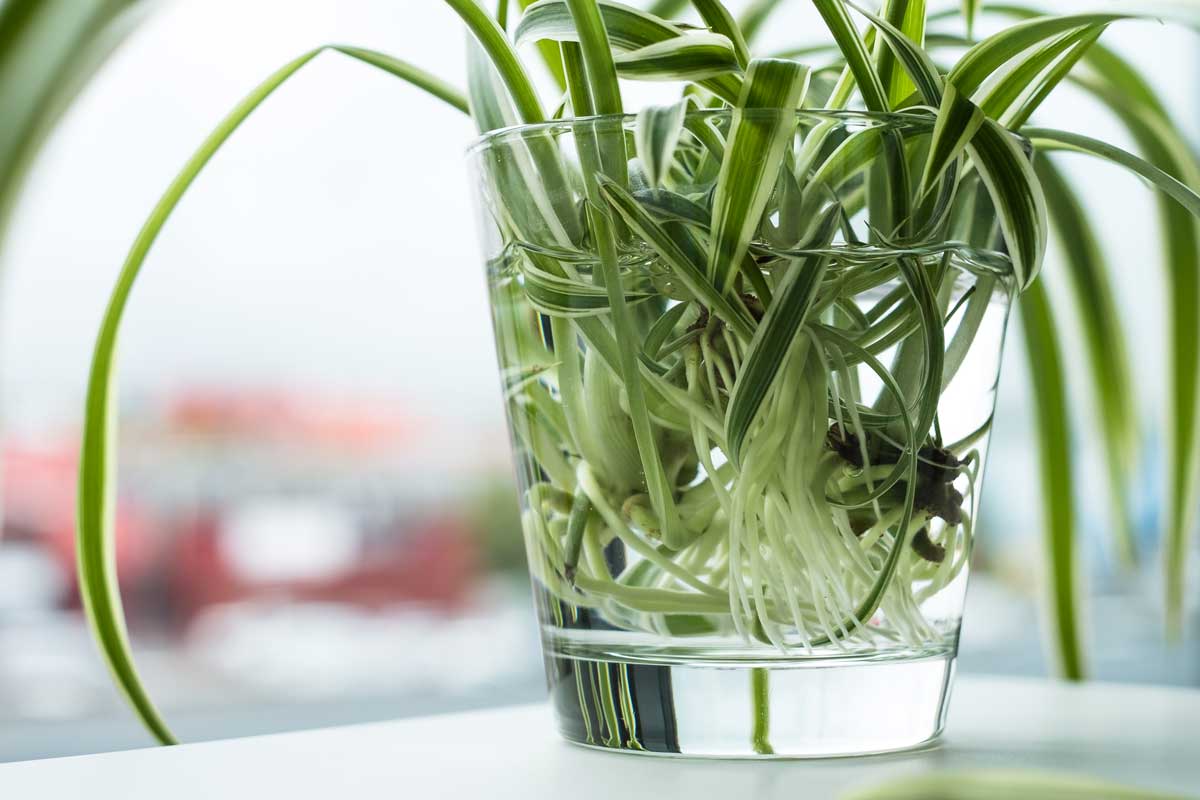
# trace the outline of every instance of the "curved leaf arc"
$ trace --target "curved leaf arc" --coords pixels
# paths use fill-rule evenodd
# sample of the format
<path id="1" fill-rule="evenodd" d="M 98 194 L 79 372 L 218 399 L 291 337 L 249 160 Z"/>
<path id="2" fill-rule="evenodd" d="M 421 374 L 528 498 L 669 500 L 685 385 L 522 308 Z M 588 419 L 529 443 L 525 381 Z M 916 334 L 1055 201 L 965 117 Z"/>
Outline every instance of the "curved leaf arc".
<path id="1" fill-rule="evenodd" d="M 77 522 L 77 549 L 81 596 L 96 639 L 115 679 L 141 720 L 160 743 L 173 745 L 177 741 L 145 689 L 137 671 L 124 622 L 124 614 L 116 576 L 113 501 L 116 485 L 116 353 L 121 324 L 129 297 L 148 254 L 169 216 L 207 163 L 262 102 L 304 66 L 326 50 L 337 51 L 387 70 L 463 111 L 467 106 L 464 98 L 441 81 L 397 59 L 369 50 L 332 45 L 313 49 L 281 67 L 249 93 L 206 138 L 160 198 L 129 251 L 103 317 L 93 353 L 87 391 L 80 457 Z"/>

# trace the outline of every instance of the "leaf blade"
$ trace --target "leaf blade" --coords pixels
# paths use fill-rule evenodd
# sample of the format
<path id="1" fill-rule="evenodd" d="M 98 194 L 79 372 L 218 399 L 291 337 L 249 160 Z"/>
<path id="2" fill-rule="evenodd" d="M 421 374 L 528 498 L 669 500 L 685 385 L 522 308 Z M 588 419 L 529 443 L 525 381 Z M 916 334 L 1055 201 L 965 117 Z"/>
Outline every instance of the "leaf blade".
<path id="1" fill-rule="evenodd" d="M 1066 378 L 1051 306 L 1042 283 L 1037 282 L 1024 291 L 1019 304 L 1019 317 L 1024 333 L 1027 360 L 1034 392 L 1035 419 L 1039 443 L 1039 472 L 1042 485 L 1053 488 L 1043 496 L 1043 536 L 1051 581 L 1049 603 L 1060 673 L 1069 680 L 1082 680 L 1085 673 L 1077 600 L 1078 591 L 1075 567 L 1075 512 L 1074 508 L 1071 430 L 1066 395 Z"/>
<path id="2" fill-rule="evenodd" d="M 639 157 L 651 188 L 656 189 L 662 184 L 672 161 L 683 127 L 689 101 L 684 100 L 670 106 L 648 106 L 638 113 L 635 137 Z"/>
<path id="3" fill-rule="evenodd" d="M 782 163 L 785 149 L 795 124 L 794 113 L 806 91 L 809 75 L 809 69 L 795 62 L 771 59 L 761 59 L 751 62 L 733 118 L 726 148 L 726 157 L 721 166 L 713 201 L 713 218 L 708 267 L 709 278 L 723 292 L 729 289 L 775 184 L 775 174 Z"/>
<path id="4" fill-rule="evenodd" d="M 1045 254 L 1047 235 L 1047 212 L 1045 198 L 1029 160 L 1013 135 L 993 120 L 987 119 L 966 148 L 992 198 L 998 214 L 1002 233 L 1011 257 L 1018 286 L 1023 290 L 1027 289 L 1037 277 Z"/>
<path id="5" fill-rule="evenodd" d="M 742 446 L 800 329 L 805 323 L 812 308 L 830 259 L 821 253 L 796 260 L 788 270 L 751 341 L 744 359 L 743 369 L 734 387 L 726 417 L 726 434 L 730 449 L 729 456 L 734 463 L 739 463 Z M 816 246 L 823 247 L 832 239 L 840 220 L 839 210 L 835 207 L 826 211 L 813 236 Z"/>
<path id="6" fill-rule="evenodd" d="M 115 489 L 116 413 L 115 402 L 116 350 L 124 312 L 132 290 L 148 254 L 168 218 L 203 168 L 241 124 L 280 86 L 321 53 L 337 46 L 316 47 L 275 71 L 240 101 L 202 143 L 161 196 L 130 248 L 105 311 L 93 353 L 87 389 L 80 455 L 76 541 L 81 596 L 94 634 L 116 682 L 147 729 L 164 745 L 176 741 L 141 681 L 126 632 L 114 557 L 115 532 L 112 498 Z"/>

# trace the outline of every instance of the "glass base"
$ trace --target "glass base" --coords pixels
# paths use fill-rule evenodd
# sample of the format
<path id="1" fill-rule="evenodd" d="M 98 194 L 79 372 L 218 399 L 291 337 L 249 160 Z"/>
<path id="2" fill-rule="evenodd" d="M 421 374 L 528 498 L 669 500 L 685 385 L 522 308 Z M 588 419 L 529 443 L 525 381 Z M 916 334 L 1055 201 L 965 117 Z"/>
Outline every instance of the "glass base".
<path id="1" fill-rule="evenodd" d="M 560 732 L 569 741 L 586 746 L 655 755 L 730 758 L 808 758 L 877 754 L 921 747 L 935 740 L 943 729 L 954 665 L 953 652 L 938 655 L 880 660 L 825 660 L 753 666 L 738 662 L 727 665 L 655 664 L 549 656 L 547 667 Z"/>

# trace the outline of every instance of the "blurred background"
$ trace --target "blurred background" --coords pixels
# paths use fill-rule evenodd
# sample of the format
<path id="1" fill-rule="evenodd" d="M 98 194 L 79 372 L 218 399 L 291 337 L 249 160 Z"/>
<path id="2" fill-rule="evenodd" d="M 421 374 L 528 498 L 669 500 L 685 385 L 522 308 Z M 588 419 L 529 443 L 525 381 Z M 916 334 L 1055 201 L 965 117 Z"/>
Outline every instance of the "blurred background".
<path id="1" fill-rule="evenodd" d="M 382 73 L 326 54 L 275 95 L 212 162 L 168 225 L 135 292 L 123 341 L 118 563 L 134 646 L 151 690 L 182 739 L 196 740 L 536 700 L 543 686 L 463 151 L 474 134 L 468 119 Z M 463 29 L 442 3 L 371 0 L 178 0 L 163 3 L 114 54 L 71 107 L 37 160 L 0 252 L 0 377 L 3 531 L 0 537 L 0 761 L 144 746 L 150 741 L 120 703 L 81 617 L 73 561 L 75 475 L 84 383 L 93 334 L 123 255 L 151 205 L 196 144 L 239 97 L 277 66 L 318 43 L 343 42 L 389 51 L 463 84 Z M 1135 493 L 1143 565 L 1124 573 L 1112 557 L 1098 445 L 1086 435 L 1093 410 L 1081 391 L 1076 402 L 1091 672 L 1098 679 L 1200 686 L 1200 628 L 1193 590 L 1186 642 L 1172 646 L 1163 640 L 1158 540 L 1162 453 L 1157 444 L 1164 405 L 1162 293 L 1152 196 L 1136 181 L 1113 170 L 1068 160 L 1102 226 L 1132 344 L 1145 446 Z M 1018 342 L 1008 348 L 963 640 L 962 671 L 1049 675 L 1039 624 L 1040 518 L 1027 382 Z M 1139 64 L 1175 67 L 1159 88 L 1194 141 L 1200 128 L 1200 50 L 1189 35 L 1156 24 L 1132 23 L 1111 29 L 1106 41 Z M 1067 88 L 1042 120 L 1122 143 L 1116 123 Z M 768 25 L 763 46 L 807 43 L 819 25 L 807 3 L 793 0 Z M 626 97 L 631 107 L 664 94 L 641 84 Z M 1056 287 L 1053 253 L 1046 273 Z"/>

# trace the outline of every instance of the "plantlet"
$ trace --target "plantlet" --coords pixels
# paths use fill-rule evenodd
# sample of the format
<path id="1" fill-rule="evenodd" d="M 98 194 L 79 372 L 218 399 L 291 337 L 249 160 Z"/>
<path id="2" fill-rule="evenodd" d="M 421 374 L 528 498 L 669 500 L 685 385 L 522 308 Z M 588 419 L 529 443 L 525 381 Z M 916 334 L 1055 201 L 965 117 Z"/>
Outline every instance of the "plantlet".
<path id="1" fill-rule="evenodd" d="M 608 747 L 689 752 L 680 741 L 670 670 L 715 664 L 747 670 L 751 753 L 772 754 L 770 670 L 847 661 L 912 663 L 953 657 L 1007 306 L 1017 292 L 1035 391 L 1056 650 L 1068 678 L 1084 675 L 1075 596 L 1071 433 L 1057 321 L 1038 277 L 1052 224 L 1063 240 L 1107 447 L 1120 552 L 1133 559 L 1123 498 L 1135 432 L 1127 363 L 1102 254 L 1078 200 L 1047 154 L 1077 152 L 1127 168 L 1161 190 L 1167 234 L 1172 360 L 1171 460 L 1166 555 L 1169 625 L 1178 629 L 1196 479 L 1199 162 L 1136 71 L 1096 42 L 1108 26 L 1140 15 L 1106 12 L 1049 17 L 1006 5 L 988 9 L 1016 22 L 980 40 L 972 39 L 976 2 L 955 13 L 928 14 L 923 0 L 889 0 L 876 10 L 843 0 L 813 0 L 830 40 L 802 51 L 756 57 L 752 35 L 778 3 L 757 1 L 741 25 L 719 0 L 693 0 L 703 27 L 671 21 L 687 4 L 661 1 L 649 12 L 608 0 L 542 0 L 490 13 L 473 0 L 445 0 L 472 33 L 467 94 L 392 56 L 342 45 L 316 49 L 282 67 L 245 98 L 206 140 L 157 204 L 124 265 L 98 338 L 89 386 L 80 478 L 79 559 L 86 608 L 109 663 L 137 711 L 162 742 L 173 740 L 137 678 L 125 633 L 111 557 L 115 351 L 123 310 L 149 249 L 180 198 L 225 140 L 279 86 L 326 49 L 380 68 L 471 114 L 484 138 L 471 150 L 492 240 L 488 265 L 506 402 L 518 455 L 524 527 L 556 700 L 569 736 Z M 1115 109 L 1138 141 L 1143 158 L 1083 135 L 1030 125 L 1038 109 L 1063 81 L 1072 81 Z M 625 116 L 619 79 L 680 81 L 680 102 Z M 564 93 L 548 114 L 515 47 L 533 46 Z M 936 713 L 925 732 L 869 741 L 869 750 L 912 745 L 941 727 Z"/>

